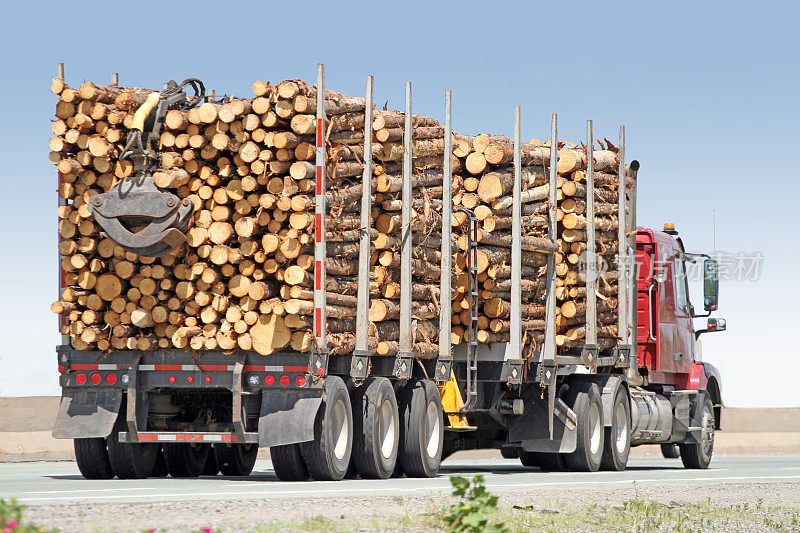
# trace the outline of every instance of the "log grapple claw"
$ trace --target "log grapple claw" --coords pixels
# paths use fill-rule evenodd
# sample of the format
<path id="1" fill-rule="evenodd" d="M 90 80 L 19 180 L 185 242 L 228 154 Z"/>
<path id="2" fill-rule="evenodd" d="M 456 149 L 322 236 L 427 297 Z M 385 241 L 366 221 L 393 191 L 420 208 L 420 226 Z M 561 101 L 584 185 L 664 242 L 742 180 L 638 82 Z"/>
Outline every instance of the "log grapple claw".
<path id="1" fill-rule="evenodd" d="M 188 199 L 181 199 L 156 187 L 154 178 L 150 176 L 133 176 L 124 179 L 108 192 L 92 197 L 89 203 L 90 212 L 108 237 L 128 251 L 147 257 L 159 257 L 177 249 L 185 240 L 184 233 L 187 229 L 193 212 L 193 203 Z"/>

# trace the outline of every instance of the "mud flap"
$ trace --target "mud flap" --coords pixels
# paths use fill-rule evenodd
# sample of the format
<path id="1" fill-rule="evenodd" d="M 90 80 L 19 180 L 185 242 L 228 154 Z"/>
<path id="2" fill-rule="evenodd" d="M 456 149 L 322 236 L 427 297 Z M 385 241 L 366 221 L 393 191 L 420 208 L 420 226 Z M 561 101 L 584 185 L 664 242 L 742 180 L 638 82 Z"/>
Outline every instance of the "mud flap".
<path id="1" fill-rule="evenodd" d="M 262 394 L 262 401 L 258 429 L 260 447 L 265 447 L 292 444 L 314 440 L 314 424 L 316 415 L 322 401 L 322 390 L 270 391 L 264 390 Z"/>
<path id="2" fill-rule="evenodd" d="M 536 385 L 530 385 L 523 391 L 524 411 L 522 415 L 508 417 L 508 442 L 519 442 L 525 451 L 553 453 L 570 453 L 576 449 L 577 441 L 574 421 L 570 417 L 574 415 L 560 398 L 556 398 L 553 422 L 553 439 L 549 438 L 549 424 L 548 401 L 546 394 L 543 399 L 540 390 Z"/>
<path id="3" fill-rule="evenodd" d="M 123 391 L 119 389 L 103 389 L 93 390 L 64 388 L 57 416 L 52 434 L 54 438 L 63 439 L 106 437 L 111 433 L 119 411 L 122 400 Z"/>

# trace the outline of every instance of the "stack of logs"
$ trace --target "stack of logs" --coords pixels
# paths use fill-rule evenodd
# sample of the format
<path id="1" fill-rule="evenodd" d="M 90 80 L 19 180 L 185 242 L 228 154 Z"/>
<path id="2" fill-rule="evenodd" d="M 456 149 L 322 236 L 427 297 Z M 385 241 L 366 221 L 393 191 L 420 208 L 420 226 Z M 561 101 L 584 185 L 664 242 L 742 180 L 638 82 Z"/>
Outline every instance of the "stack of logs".
<path id="1" fill-rule="evenodd" d="M 160 139 L 162 167 L 153 174 L 157 185 L 193 202 L 195 209 L 185 246 L 155 260 L 127 252 L 103 235 L 89 213 L 87 201 L 132 174 L 131 161 L 119 159 L 135 112 L 152 90 L 85 83 L 75 90 L 56 78 L 51 91 L 59 96 L 49 154 L 60 173 L 59 196 L 67 202 L 58 209 L 64 289 L 51 310 L 66 317 L 61 332 L 70 335 L 75 349 L 131 349 L 254 350 L 265 355 L 281 350 L 309 351 L 312 345 L 314 193 L 315 181 L 316 89 L 300 80 L 253 84 L 253 99 L 223 98 L 186 111 L 169 110 Z M 529 349 L 539 345 L 544 328 L 544 268 L 547 253 L 557 254 L 558 344 L 565 347 L 579 345 L 584 334 L 585 288 L 579 268 L 585 245 L 585 150 L 577 147 L 559 149 L 558 241 L 547 240 L 547 207 L 550 148 L 538 140 L 523 145 L 523 326 Z M 327 282 L 328 344 L 332 354 L 349 353 L 354 347 L 364 136 L 365 99 L 325 92 L 327 171 Z M 510 295 L 512 144 L 504 136 L 456 136 L 452 155 L 454 204 L 474 211 L 479 223 L 479 343 L 508 341 Z M 370 301 L 370 349 L 379 356 L 396 354 L 399 338 L 401 171 L 404 114 L 375 111 L 373 123 Z M 412 339 L 417 357 L 437 356 L 442 199 L 443 129 L 434 118 L 414 116 L 412 226 L 413 230 Z M 595 152 L 598 253 L 610 263 L 616 251 L 617 150 L 610 143 Z M 453 290 L 452 344 L 464 343 L 469 319 L 466 276 L 467 214 L 453 212 L 455 262 Z M 616 336 L 616 273 L 606 272 L 598 284 L 599 334 L 607 344 Z"/>

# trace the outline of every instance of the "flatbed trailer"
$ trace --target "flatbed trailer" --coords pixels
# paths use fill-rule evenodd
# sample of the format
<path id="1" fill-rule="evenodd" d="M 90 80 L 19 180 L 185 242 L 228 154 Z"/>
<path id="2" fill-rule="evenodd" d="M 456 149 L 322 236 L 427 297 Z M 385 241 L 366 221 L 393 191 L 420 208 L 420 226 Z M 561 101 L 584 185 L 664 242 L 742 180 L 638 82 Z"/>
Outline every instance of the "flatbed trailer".
<path id="1" fill-rule="evenodd" d="M 695 360 L 695 337 L 704 332 L 724 330 L 724 320 L 710 319 L 707 330 L 693 331 L 684 262 L 696 260 L 672 234 L 636 228 L 636 184 L 639 162 L 625 163 L 625 127 L 619 127 L 619 171 L 633 186 L 620 179 L 618 199 L 618 340 L 610 349 L 598 347 L 595 261 L 586 261 L 586 335 L 584 345 L 564 351 L 556 346 L 555 257 L 547 256 L 545 341 L 530 357 L 522 357 L 521 311 L 522 249 L 512 246 L 510 342 L 479 345 L 471 322 L 469 341 L 454 348 L 450 344 L 450 300 L 442 299 L 438 358 L 415 358 L 411 341 L 411 251 L 414 240 L 410 222 L 412 129 L 411 124 L 411 85 L 406 85 L 400 302 L 400 350 L 394 357 L 371 356 L 368 349 L 369 267 L 369 233 L 361 231 L 355 349 L 352 354 L 329 356 L 326 345 L 325 271 L 325 151 L 322 135 L 316 135 L 316 202 L 314 348 L 311 353 L 281 352 L 265 357 L 253 351 L 90 351 L 74 349 L 65 335 L 57 349 L 62 399 L 53 435 L 74 440 L 79 468 L 87 478 L 138 478 L 153 475 L 193 476 L 220 471 L 230 475 L 248 475 L 259 447 L 268 447 L 279 479 L 340 479 L 355 472 L 364 477 L 384 478 L 401 473 L 423 477 L 435 476 L 442 458 L 460 449 L 495 448 L 527 465 L 549 470 L 623 470 L 632 445 L 661 444 L 668 456 L 677 444 L 686 467 L 706 468 L 712 458 L 714 430 L 721 426 L 720 376 L 712 365 Z M 513 242 L 521 243 L 521 110 L 515 107 L 514 147 Z M 594 190 L 592 122 L 587 120 L 587 257 L 594 257 Z M 445 92 L 444 198 L 452 198 L 451 93 Z M 717 308 L 716 264 L 705 258 L 705 308 L 709 313 Z M 451 293 L 451 240 L 442 238 L 440 291 Z M 556 165 L 550 164 L 549 237 L 556 241 Z M 468 260 L 470 309 L 477 318 L 477 272 Z M 365 124 L 365 169 L 370 169 L 372 109 L 367 105 Z M 551 161 L 557 161 L 558 117 L 554 113 L 551 124 Z M 361 206 L 362 228 L 370 227 L 371 195 L 363 195 Z M 443 202 L 442 235 L 452 235 L 450 202 Z M 324 98 L 317 101 L 317 120 L 325 120 Z M 324 88 L 324 67 L 319 64 L 317 84 Z M 367 79 L 367 103 L 372 101 L 372 76 Z M 469 243 L 470 258 L 480 245 L 475 238 Z M 369 190 L 370 171 L 364 170 L 364 190 Z M 674 339 L 662 339 L 666 327 Z"/>

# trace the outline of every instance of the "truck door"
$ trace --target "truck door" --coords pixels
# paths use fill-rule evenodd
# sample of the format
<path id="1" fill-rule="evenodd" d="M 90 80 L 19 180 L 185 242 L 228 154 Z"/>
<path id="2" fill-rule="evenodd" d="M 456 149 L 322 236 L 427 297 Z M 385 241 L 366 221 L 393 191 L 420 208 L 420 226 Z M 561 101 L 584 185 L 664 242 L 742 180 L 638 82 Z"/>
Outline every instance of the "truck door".
<path id="1" fill-rule="evenodd" d="M 677 373 L 689 373 L 694 360 L 694 334 L 688 290 L 688 280 L 686 274 L 685 260 L 676 252 L 672 263 L 673 267 L 675 291 L 675 314 L 676 324 L 674 333 L 675 337 L 673 341 L 673 357 Z"/>
<path id="2" fill-rule="evenodd" d="M 655 244 L 648 233 L 641 233 L 637 238 L 637 244 L 636 259 L 638 268 L 637 291 L 637 337 L 638 359 L 639 366 L 652 370 L 656 370 L 657 352 L 658 314 L 657 291 L 658 285 L 653 278 L 655 262 Z"/>
<path id="3" fill-rule="evenodd" d="M 655 272 L 663 277 L 663 281 L 657 284 L 656 290 L 658 305 L 657 313 L 658 335 L 658 364 L 656 370 L 667 373 L 675 373 L 676 369 L 674 354 L 676 350 L 675 341 L 678 337 L 677 332 L 678 320 L 676 315 L 674 269 L 674 259 L 675 251 L 668 242 L 658 242 L 657 251 L 657 262 L 655 266 Z M 676 348 L 679 353 L 680 348 Z"/>

